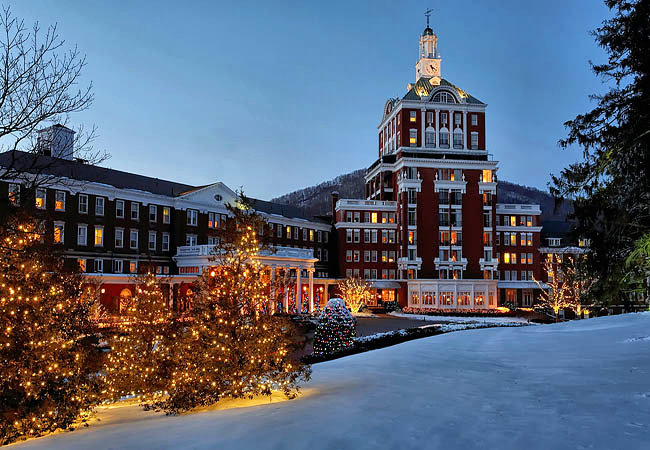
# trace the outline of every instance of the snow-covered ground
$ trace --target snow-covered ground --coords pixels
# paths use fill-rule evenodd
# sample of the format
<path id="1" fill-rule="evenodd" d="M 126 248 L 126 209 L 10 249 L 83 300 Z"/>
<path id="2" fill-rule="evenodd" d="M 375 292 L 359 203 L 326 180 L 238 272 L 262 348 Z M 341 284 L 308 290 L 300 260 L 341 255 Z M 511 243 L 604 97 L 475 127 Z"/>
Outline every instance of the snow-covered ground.
<path id="1" fill-rule="evenodd" d="M 142 411 L 133 406 L 99 410 L 100 421 L 87 428 L 20 443 L 15 447 L 41 449 L 147 449 L 152 448 L 311 449 L 474 449 L 650 449 L 650 312 L 539 326 L 489 328 L 444 334 L 314 365 L 312 381 L 305 386 L 305 395 L 290 401 L 258 402 L 254 406 L 212 410 L 175 417 Z M 246 402 L 240 403 L 221 406 L 246 406 Z"/>
<path id="2" fill-rule="evenodd" d="M 408 318 L 414 320 L 430 321 L 442 323 L 442 322 L 459 323 L 486 323 L 493 324 L 516 323 L 528 323 L 527 319 L 519 317 L 495 317 L 469 316 L 465 317 L 457 316 L 449 316 L 427 315 L 412 314 L 393 312 L 387 314 L 398 317 Z"/>

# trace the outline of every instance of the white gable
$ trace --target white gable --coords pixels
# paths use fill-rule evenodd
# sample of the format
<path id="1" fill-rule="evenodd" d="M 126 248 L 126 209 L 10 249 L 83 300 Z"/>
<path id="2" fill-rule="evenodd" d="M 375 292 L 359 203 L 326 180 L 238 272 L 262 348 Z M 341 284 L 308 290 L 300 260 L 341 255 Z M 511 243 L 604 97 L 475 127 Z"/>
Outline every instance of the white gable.
<path id="1" fill-rule="evenodd" d="M 184 207 L 197 207 L 203 210 L 210 210 L 225 209 L 225 204 L 234 204 L 238 195 L 222 182 L 218 182 L 195 190 L 179 196 L 176 199 L 177 204 L 180 209 L 184 209 Z"/>

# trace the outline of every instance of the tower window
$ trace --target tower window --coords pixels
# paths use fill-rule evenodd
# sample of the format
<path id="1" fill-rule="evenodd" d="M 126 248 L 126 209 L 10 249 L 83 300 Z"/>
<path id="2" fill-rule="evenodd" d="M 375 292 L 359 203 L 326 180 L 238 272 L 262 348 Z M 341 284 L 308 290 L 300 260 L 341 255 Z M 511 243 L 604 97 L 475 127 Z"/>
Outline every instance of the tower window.
<path id="1" fill-rule="evenodd" d="M 478 149 L 478 132 L 472 132 L 471 135 L 471 149 L 476 150 L 474 149 Z"/>
<path id="2" fill-rule="evenodd" d="M 473 126 L 477 126 L 478 124 L 478 114 L 471 114 L 471 125 Z"/>
<path id="3" fill-rule="evenodd" d="M 410 111 L 410 122 L 416 122 L 416 111 Z"/>
<path id="4" fill-rule="evenodd" d="M 417 146 L 417 130 L 415 129 L 410 129 L 409 132 L 409 142 L 410 146 Z"/>

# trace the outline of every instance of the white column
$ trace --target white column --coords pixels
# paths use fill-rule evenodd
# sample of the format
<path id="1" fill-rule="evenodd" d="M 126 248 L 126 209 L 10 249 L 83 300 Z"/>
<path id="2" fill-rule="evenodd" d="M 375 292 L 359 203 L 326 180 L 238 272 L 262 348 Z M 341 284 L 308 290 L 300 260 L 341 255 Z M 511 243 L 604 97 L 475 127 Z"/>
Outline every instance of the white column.
<path id="1" fill-rule="evenodd" d="M 271 315 L 275 313 L 276 307 L 275 299 L 276 295 L 275 282 L 275 274 L 276 268 L 273 264 L 270 268 L 271 273 L 270 274 L 270 281 L 271 285 L 270 289 L 269 312 Z"/>
<path id="2" fill-rule="evenodd" d="M 451 306 L 457 308 L 458 306 L 458 295 L 457 284 L 457 280 L 454 280 L 454 297 L 453 302 Z"/>
<path id="3" fill-rule="evenodd" d="M 314 270 L 315 269 L 312 268 L 308 269 L 309 285 L 309 312 L 313 314 L 314 308 L 314 293 L 313 276 Z"/>
<path id="4" fill-rule="evenodd" d="M 421 108 L 421 140 L 420 147 L 424 148 L 425 146 L 425 120 L 426 112 L 425 108 Z"/>
<path id="5" fill-rule="evenodd" d="M 475 303 L 475 297 L 474 284 L 472 281 L 471 288 L 471 292 L 470 307 L 473 308 L 476 306 Z"/>
<path id="6" fill-rule="evenodd" d="M 285 273 L 284 300 L 284 309 L 285 313 L 288 313 L 289 309 L 289 289 L 288 289 L 290 273 L 291 268 L 285 268 Z"/>
<path id="7" fill-rule="evenodd" d="M 468 130 L 467 123 L 467 111 L 463 111 L 463 124 L 462 122 L 463 130 L 463 149 L 467 149 Z"/>
<path id="8" fill-rule="evenodd" d="M 439 140 L 440 120 L 440 111 L 437 109 L 435 109 L 435 114 L 434 112 L 435 120 L 435 128 L 435 144 L 434 148 L 439 148 Z"/>
<path id="9" fill-rule="evenodd" d="M 302 294 L 301 277 L 301 273 L 302 269 L 300 268 L 296 268 L 296 306 L 298 313 L 301 313 L 302 301 Z"/>

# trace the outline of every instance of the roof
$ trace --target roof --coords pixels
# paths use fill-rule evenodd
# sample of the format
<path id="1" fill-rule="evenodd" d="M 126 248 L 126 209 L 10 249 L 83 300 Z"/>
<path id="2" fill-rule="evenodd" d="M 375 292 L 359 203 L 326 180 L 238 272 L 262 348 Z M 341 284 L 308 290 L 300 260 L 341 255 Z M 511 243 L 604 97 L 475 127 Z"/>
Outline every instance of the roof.
<path id="1" fill-rule="evenodd" d="M 423 36 L 433 35 L 434 34 L 432 29 L 428 26 L 427 26 L 423 32 L 422 35 Z"/>
<path id="2" fill-rule="evenodd" d="M 575 223 L 571 221 L 555 220 L 543 220 L 542 223 L 543 228 L 542 233 L 542 239 L 551 238 L 561 238 L 568 239 L 572 230 L 575 225 Z"/>
<path id="3" fill-rule="evenodd" d="M 519 289 L 523 288 L 530 289 L 538 289 L 540 288 L 535 281 L 503 281 L 499 280 L 497 284 L 499 289 Z M 549 287 L 546 283 L 540 282 L 541 287 L 545 289 Z"/>
<path id="4" fill-rule="evenodd" d="M 18 171 L 67 178 L 80 181 L 105 184 L 120 189 L 132 189 L 170 197 L 176 197 L 207 187 L 205 186 L 196 186 L 130 173 L 86 163 L 76 160 L 69 160 L 19 151 L 0 152 L 0 167 L 11 167 Z M 275 203 L 257 199 L 252 199 L 254 208 L 261 212 L 280 215 L 289 218 L 298 218 L 320 222 L 324 220 L 310 217 L 294 206 Z"/>
<path id="5" fill-rule="evenodd" d="M 440 86 L 449 87 L 455 90 L 462 99 L 463 97 L 468 104 L 479 104 L 484 105 L 484 103 L 445 79 L 441 78 L 439 80 L 439 85 L 434 78 L 421 77 L 411 88 L 403 98 L 403 100 L 421 100 L 421 97 L 430 95 L 434 89 Z"/>

